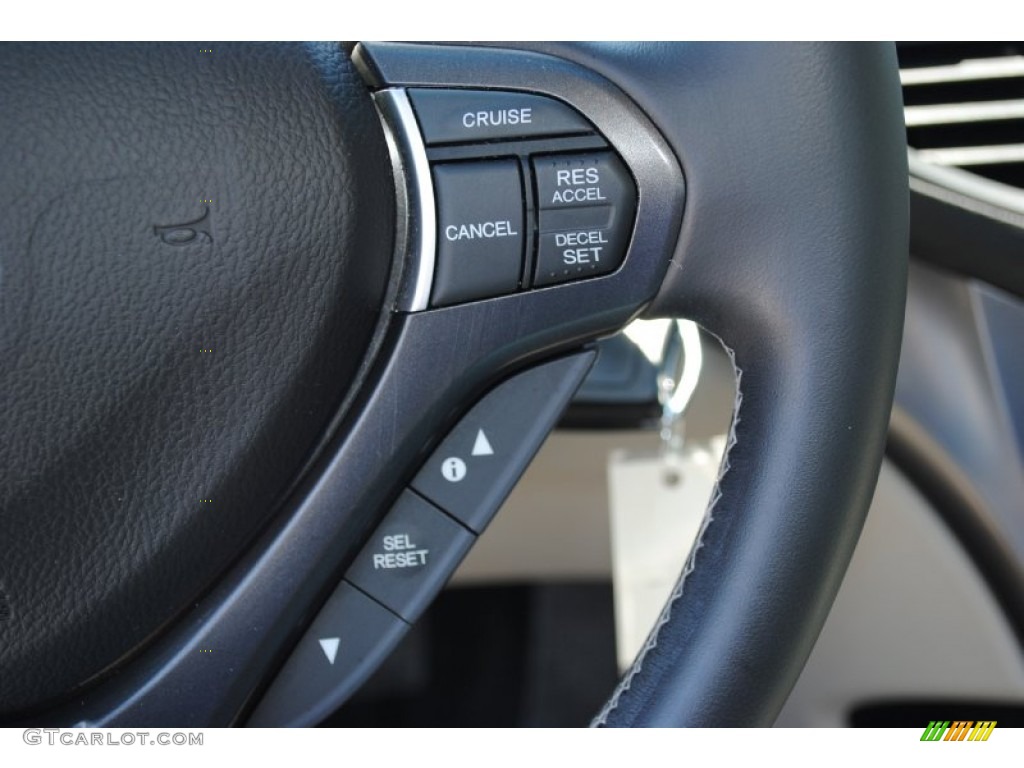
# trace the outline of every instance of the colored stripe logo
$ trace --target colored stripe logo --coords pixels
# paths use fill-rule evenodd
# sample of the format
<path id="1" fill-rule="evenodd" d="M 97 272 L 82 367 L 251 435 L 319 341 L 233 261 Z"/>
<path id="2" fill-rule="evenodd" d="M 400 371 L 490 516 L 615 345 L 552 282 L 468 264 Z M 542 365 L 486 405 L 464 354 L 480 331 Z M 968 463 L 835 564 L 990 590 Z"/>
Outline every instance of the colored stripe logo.
<path id="1" fill-rule="evenodd" d="M 936 721 L 930 721 L 920 739 L 922 741 L 987 741 L 998 722 L 996 721 Z"/>

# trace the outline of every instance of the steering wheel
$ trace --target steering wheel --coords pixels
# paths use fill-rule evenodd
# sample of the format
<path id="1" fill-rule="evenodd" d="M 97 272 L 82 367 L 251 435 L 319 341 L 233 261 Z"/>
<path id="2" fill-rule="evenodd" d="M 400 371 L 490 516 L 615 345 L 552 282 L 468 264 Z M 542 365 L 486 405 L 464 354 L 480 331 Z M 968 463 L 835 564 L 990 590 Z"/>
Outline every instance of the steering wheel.
<path id="1" fill-rule="evenodd" d="M 893 46 L 870 44 L 567 44 L 472 46 L 393 44 L 159 44 L 0 46 L 0 352 L 0 541 L 0 718 L 8 723 L 180 726 L 313 723 L 352 692 L 420 613 L 515 482 L 593 360 L 587 344 L 638 317 L 688 317 L 719 337 L 735 362 L 739 396 L 716 493 L 678 585 L 642 652 L 595 720 L 596 725 L 770 726 L 811 650 L 851 556 L 880 468 L 902 332 L 907 249 L 907 174 L 900 92 Z"/>

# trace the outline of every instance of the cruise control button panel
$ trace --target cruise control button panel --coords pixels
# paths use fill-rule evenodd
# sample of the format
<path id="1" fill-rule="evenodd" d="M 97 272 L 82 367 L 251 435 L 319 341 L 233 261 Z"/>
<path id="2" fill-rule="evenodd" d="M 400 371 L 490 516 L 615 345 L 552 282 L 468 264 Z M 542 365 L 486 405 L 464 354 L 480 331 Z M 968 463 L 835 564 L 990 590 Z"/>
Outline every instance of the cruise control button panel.
<path id="1" fill-rule="evenodd" d="M 590 123 L 572 107 L 545 96 L 521 92 L 412 88 L 399 92 L 412 105 L 405 133 L 418 132 L 414 179 L 431 177 L 433 190 L 417 189 L 416 199 L 436 209 L 436 227 L 428 227 L 429 236 L 418 252 L 428 267 L 411 271 L 417 282 L 411 292 L 419 297 L 403 310 L 410 311 L 451 306 L 611 274 L 623 264 L 632 235 L 638 200 L 636 183 L 624 162 Z M 433 251 L 433 269 L 428 265 Z"/>
<path id="2" fill-rule="evenodd" d="M 420 123 L 425 143 L 431 144 L 484 141 L 592 132 L 592 128 L 587 121 L 570 107 L 554 99 L 540 95 L 497 90 L 466 90 L 410 89 L 408 93 Z"/>
<path id="3" fill-rule="evenodd" d="M 460 524 L 411 491 L 405 491 L 374 533 L 346 575 L 346 579 L 407 621 L 414 621 L 442 587 L 472 545 L 475 537 Z"/>

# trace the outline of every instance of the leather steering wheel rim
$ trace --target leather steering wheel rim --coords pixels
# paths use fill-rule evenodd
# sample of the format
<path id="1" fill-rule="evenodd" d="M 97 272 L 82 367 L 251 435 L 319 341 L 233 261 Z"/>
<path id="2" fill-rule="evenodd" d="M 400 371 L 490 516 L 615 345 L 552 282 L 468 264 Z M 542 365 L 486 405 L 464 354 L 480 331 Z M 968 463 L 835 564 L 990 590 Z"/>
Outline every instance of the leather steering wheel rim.
<path id="1" fill-rule="evenodd" d="M 261 237 L 296 258 L 315 249 L 288 289 L 331 306 L 319 289 L 328 273 L 338 291 L 364 280 L 373 284 L 337 312 L 312 304 L 283 338 L 315 337 L 316 345 L 301 344 L 267 400 L 275 431 L 262 436 L 255 460 L 236 440 L 236 463 L 224 466 L 222 485 L 252 493 L 255 481 L 268 483 L 251 521 L 235 510 L 237 540 L 176 594 L 175 613 L 134 628 L 137 638 L 95 651 L 94 680 L 73 672 L 84 694 L 40 717 L 49 722 L 220 724 L 238 722 L 313 609 L 395 494 L 381 463 L 406 479 L 456 411 L 507 374 L 613 331 L 638 314 L 692 319 L 720 338 L 734 360 L 739 390 L 726 458 L 695 549 L 664 612 L 635 664 L 593 722 L 609 726 L 764 726 L 773 723 L 821 629 L 857 540 L 881 464 L 899 354 L 906 288 L 908 191 L 902 107 L 894 46 L 878 44 L 522 44 L 480 48 L 398 45 L 374 62 L 382 84 L 523 88 L 556 95 L 559 82 L 574 82 L 578 110 L 601 109 L 598 126 L 642 178 L 686 178 L 686 200 L 679 230 L 682 189 L 641 184 L 636 234 L 621 274 L 419 314 L 398 314 L 406 253 L 397 247 L 389 278 L 383 263 L 408 211 L 392 202 L 383 135 L 350 59 L 334 47 L 230 48 L 231 69 L 202 95 L 225 106 L 211 121 L 232 153 L 227 166 L 209 148 L 189 161 L 227 191 L 216 229 L 137 170 L 171 167 L 188 148 L 150 157 L 119 156 L 134 172 L 102 179 L 104 194 L 118 194 L 122 218 L 172 211 L 134 232 L 130 248 L 162 258 L 166 247 L 232 243 L 237 264 L 257 274 L 247 252 L 271 253 Z M 303 175 L 287 178 L 298 239 L 278 219 L 255 216 L 237 190 L 254 190 L 252 140 L 283 179 L 274 139 L 283 128 L 302 138 Z M 13 253 L 37 254 L 40 220 L 70 243 L 54 216 L 52 189 L 21 222 L 13 215 L 2 224 Z M 244 135 L 225 91 L 251 74 L 253 63 L 274 103 L 255 108 L 267 123 Z M 35 170 L 16 141 L 0 191 L 13 198 Z M 221 403 L 229 414 L 253 379 L 252 355 L 237 360 Z M 225 642 L 236 665 L 205 672 L 194 665 L 197 648 Z M 157 100 L 171 137 L 191 82 L 176 77 L 172 98 Z M 219 288 L 242 316 L 259 304 L 227 282 Z M 331 357 L 331 339 L 354 328 L 347 358 Z M 159 59 L 171 67 L 194 67 L 181 50 L 164 47 Z M 125 104 L 146 100 L 144 77 L 127 85 Z M 413 386 L 426 361 L 438 383 L 424 392 Z M 472 322 L 502 314 L 514 324 L 480 331 Z M 209 426 L 201 396 L 180 406 Z M 578 317 L 561 296 L 580 296 L 590 315 Z M 30 108 L 32 90 L 14 82 L 10 91 Z M 192 193 L 190 176 L 181 172 L 171 190 Z M 444 344 L 441 332 L 462 328 L 459 346 Z M 304 413 L 300 436 L 287 424 L 287 414 Z M 336 372 L 343 379 L 341 395 L 322 383 Z M 342 180 L 310 185 L 328 167 Z M 291 99 L 309 112 L 288 123 Z M 255 337 L 266 332 L 268 318 L 256 312 Z M 114 557 L 108 574 L 114 587 L 123 562 Z M 147 61 L 147 53 L 121 50 L 129 61 Z M 101 77 L 118 77 L 118 67 L 100 66 Z M 279 213 L 268 193 L 260 209 Z M 345 275 L 330 257 L 341 248 Z M 182 545 L 182 527 L 164 536 Z M 16 526 L 12 505 L 0 522 Z M 291 450 L 287 469 L 274 457 Z"/>
<path id="2" fill-rule="evenodd" d="M 902 335 L 908 240 L 906 151 L 895 49 L 890 45 L 837 44 L 722 46 L 696 44 L 637 52 L 629 46 L 574 46 L 556 49 L 613 79 L 646 110 L 679 154 L 689 186 L 682 235 L 663 289 L 648 313 L 692 318 L 722 339 L 737 366 L 738 396 L 726 457 L 693 554 L 644 649 L 594 723 L 604 725 L 771 726 L 792 688 L 826 618 L 858 538 L 881 464 Z"/>

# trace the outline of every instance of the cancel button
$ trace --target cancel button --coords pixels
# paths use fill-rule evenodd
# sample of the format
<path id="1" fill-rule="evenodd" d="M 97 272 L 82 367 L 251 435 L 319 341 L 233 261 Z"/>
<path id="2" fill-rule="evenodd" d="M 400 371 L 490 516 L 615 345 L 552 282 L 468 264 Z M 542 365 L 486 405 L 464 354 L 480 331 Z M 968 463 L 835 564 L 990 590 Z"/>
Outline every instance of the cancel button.
<path id="1" fill-rule="evenodd" d="M 512 293 L 518 289 L 521 278 L 525 237 L 523 194 L 519 164 L 513 160 L 436 164 L 433 169 L 438 218 L 438 245 L 432 299 L 432 306 L 443 306 Z"/>
<path id="2" fill-rule="evenodd" d="M 519 236 L 510 220 L 500 220 L 463 224 L 450 224 L 445 227 L 445 237 L 450 241 L 455 242 L 460 240 L 485 239 Z"/>

